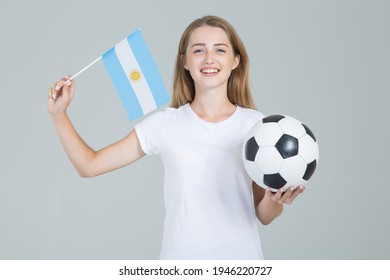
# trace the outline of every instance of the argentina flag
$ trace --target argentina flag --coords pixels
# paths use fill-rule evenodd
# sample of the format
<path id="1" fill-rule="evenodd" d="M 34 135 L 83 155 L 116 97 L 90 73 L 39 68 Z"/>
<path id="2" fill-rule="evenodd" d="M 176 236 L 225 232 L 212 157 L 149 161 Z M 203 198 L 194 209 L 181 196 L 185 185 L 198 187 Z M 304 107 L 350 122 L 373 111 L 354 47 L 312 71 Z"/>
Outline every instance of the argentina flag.
<path id="1" fill-rule="evenodd" d="M 134 120 L 152 111 L 168 102 L 170 99 L 159 72 L 150 52 L 142 36 L 140 28 L 102 55 L 102 60 L 109 75 L 115 87 L 126 110 L 130 120 Z"/>

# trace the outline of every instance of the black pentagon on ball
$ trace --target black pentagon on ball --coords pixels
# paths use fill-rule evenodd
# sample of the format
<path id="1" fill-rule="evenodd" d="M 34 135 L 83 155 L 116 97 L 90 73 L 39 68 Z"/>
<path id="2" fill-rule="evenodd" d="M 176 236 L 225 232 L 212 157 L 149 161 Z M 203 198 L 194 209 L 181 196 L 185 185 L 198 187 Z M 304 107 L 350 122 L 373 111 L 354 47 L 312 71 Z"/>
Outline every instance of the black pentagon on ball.
<path id="1" fill-rule="evenodd" d="M 307 134 L 311 137 L 312 137 L 315 142 L 316 142 L 316 139 L 313 133 L 306 125 L 302 123 L 302 125 L 304 128 Z"/>
<path id="2" fill-rule="evenodd" d="M 282 115 L 271 115 L 269 116 L 268 116 L 262 119 L 262 122 L 265 123 L 275 122 L 276 123 L 280 121 L 282 119 L 286 117 Z"/>
<path id="3" fill-rule="evenodd" d="M 253 137 L 246 142 L 245 147 L 245 156 L 246 160 L 250 161 L 254 161 L 259 147 L 257 143 L 255 138 Z"/>
<path id="4" fill-rule="evenodd" d="M 281 156 L 285 159 L 290 157 L 295 156 L 298 154 L 299 145 L 298 144 L 298 139 L 294 137 L 287 134 L 283 134 L 282 136 L 275 145 L 276 148 L 279 152 Z"/>
<path id="5" fill-rule="evenodd" d="M 315 160 L 313 161 L 307 165 L 307 167 L 305 173 L 303 177 L 304 180 L 308 181 L 311 177 L 313 174 L 315 170 L 317 165 L 317 161 Z"/>
<path id="6" fill-rule="evenodd" d="M 279 173 L 274 173 L 276 174 L 268 174 L 264 175 L 264 179 L 263 180 L 266 186 L 267 186 L 274 189 L 279 189 L 283 187 L 287 182 L 286 181 Z"/>

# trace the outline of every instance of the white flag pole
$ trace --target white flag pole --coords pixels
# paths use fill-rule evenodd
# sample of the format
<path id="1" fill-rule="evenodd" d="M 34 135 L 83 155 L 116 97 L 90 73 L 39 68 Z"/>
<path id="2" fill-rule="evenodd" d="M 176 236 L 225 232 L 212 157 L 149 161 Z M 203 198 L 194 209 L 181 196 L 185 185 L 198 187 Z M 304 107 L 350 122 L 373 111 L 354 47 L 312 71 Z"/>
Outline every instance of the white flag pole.
<path id="1" fill-rule="evenodd" d="M 83 72 L 89 68 L 97 62 L 102 59 L 102 56 L 100 56 L 88 65 L 75 74 L 69 79 L 63 84 L 65 84 L 70 81 L 77 77 L 79 75 Z"/>

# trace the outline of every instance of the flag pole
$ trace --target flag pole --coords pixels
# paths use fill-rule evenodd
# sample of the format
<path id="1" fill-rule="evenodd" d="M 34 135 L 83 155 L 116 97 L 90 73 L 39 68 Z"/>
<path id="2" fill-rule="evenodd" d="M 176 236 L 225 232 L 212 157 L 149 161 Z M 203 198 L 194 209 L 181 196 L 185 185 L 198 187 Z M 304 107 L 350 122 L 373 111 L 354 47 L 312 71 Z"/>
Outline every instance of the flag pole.
<path id="1" fill-rule="evenodd" d="M 69 79 L 63 84 L 65 84 L 70 81 L 77 77 L 79 75 L 83 72 L 89 68 L 97 62 L 102 59 L 102 56 L 99 57 L 85 67 L 79 71 L 75 74 Z"/>

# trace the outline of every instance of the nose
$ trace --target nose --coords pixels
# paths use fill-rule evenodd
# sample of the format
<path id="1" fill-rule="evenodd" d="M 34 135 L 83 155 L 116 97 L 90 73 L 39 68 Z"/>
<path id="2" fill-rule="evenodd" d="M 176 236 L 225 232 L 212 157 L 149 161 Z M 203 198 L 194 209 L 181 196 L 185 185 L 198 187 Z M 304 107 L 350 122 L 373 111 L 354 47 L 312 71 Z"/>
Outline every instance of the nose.
<path id="1" fill-rule="evenodd" d="M 214 63 L 214 58 L 212 54 L 212 52 L 208 51 L 207 50 L 205 57 L 205 63 L 206 65 L 210 65 Z"/>

